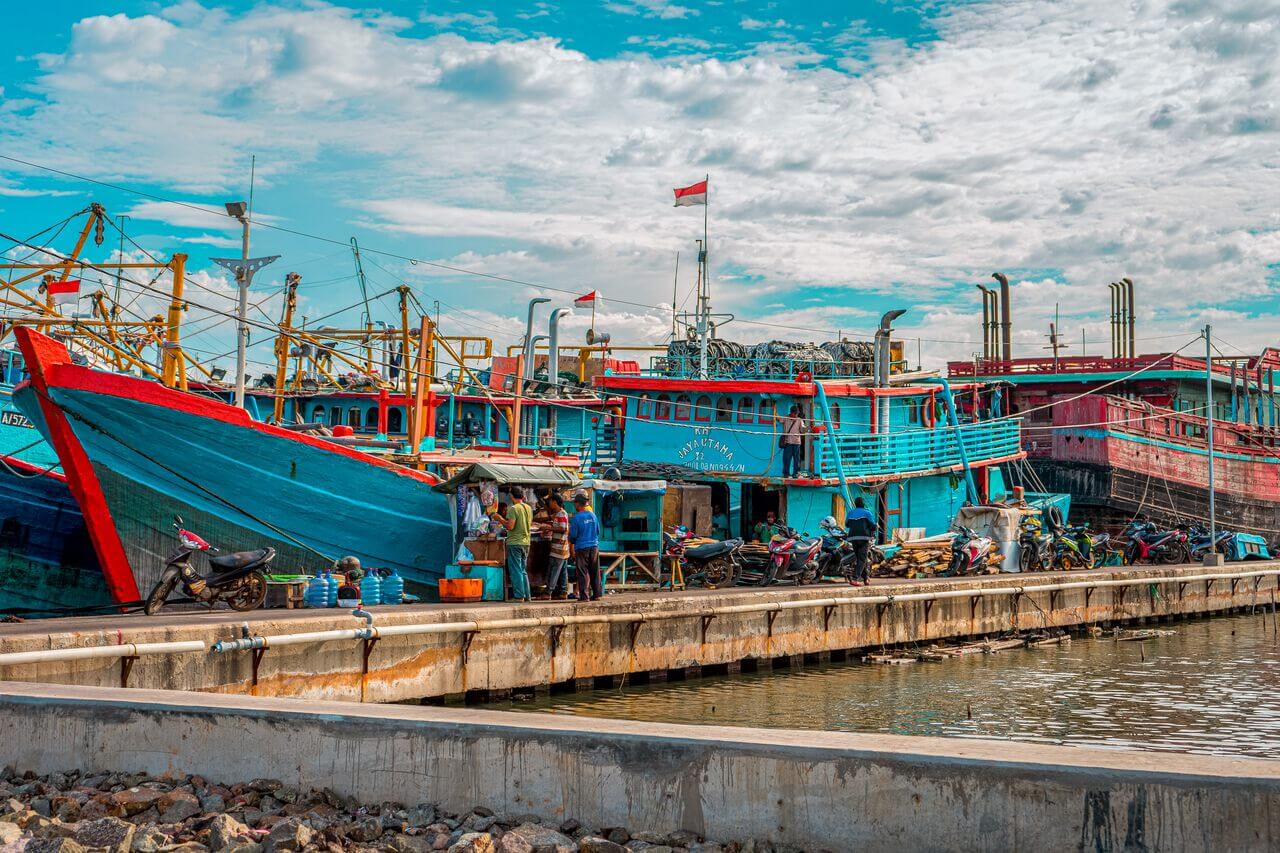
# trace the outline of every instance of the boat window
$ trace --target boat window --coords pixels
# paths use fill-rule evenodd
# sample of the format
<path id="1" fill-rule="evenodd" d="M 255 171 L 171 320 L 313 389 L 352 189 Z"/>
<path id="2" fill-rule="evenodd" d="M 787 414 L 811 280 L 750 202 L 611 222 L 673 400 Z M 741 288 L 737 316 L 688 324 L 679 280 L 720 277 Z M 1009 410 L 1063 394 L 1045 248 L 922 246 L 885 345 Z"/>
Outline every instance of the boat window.
<path id="1" fill-rule="evenodd" d="M 389 433 L 397 433 L 402 431 L 403 427 L 403 420 L 402 409 L 398 407 L 391 407 L 388 411 L 388 416 L 387 429 Z"/>
<path id="2" fill-rule="evenodd" d="M 314 408 L 311 420 L 312 423 L 322 424 L 326 421 L 325 408 L 323 405 L 318 405 Z"/>
<path id="3" fill-rule="evenodd" d="M 690 417 L 690 399 L 688 395 L 682 394 L 676 398 L 674 412 L 674 420 L 687 421 Z"/>
<path id="4" fill-rule="evenodd" d="M 342 425 L 342 411 L 340 407 L 335 406 L 330 409 L 330 426 Z"/>
<path id="5" fill-rule="evenodd" d="M 733 403 L 730 397 L 725 396 L 719 398 L 716 405 L 715 418 L 716 422 L 727 422 L 732 420 L 733 414 Z"/>
<path id="6" fill-rule="evenodd" d="M 638 399 L 636 405 L 636 417 L 639 419 L 650 419 L 653 415 L 653 401 L 647 394 L 643 394 Z"/>
<path id="7" fill-rule="evenodd" d="M 775 419 L 776 402 L 769 400 L 762 400 L 759 405 L 758 422 L 762 424 L 772 425 Z"/>
<path id="8" fill-rule="evenodd" d="M 362 423 L 362 417 L 360 407 L 352 407 L 348 410 L 347 425 L 353 428 L 359 428 Z"/>
<path id="9" fill-rule="evenodd" d="M 378 424 L 378 410 L 377 405 L 368 409 L 365 414 L 365 427 L 376 430 Z"/>
<path id="10" fill-rule="evenodd" d="M 920 422 L 920 401 L 915 398 L 909 398 L 906 400 L 907 410 L 907 419 L 908 423 L 918 425 Z"/>
<path id="11" fill-rule="evenodd" d="M 693 416 L 695 421 L 706 422 L 711 419 L 712 403 L 709 396 L 703 395 L 696 399 L 694 406 Z"/>
<path id="12" fill-rule="evenodd" d="M 754 414 L 754 402 L 752 398 L 744 396 L 740 398 L 738 405 L 738 421 L 741 423 L 748 423 L 752 422 Z"/>
<path id="13" fill-rule="evenodd" d="M 670 420 L 671 414 L 670 397 L 665 394 L 660 394 L 656 399 L 655 413 L 654 418 L 658 420 Z"/>
<path id="14" fill-rule="evenodd" d="M 832 423 L 832 427 L 835 429 L 839 429 L 841 425 L 841 411 L 839 403 L 830 403 L 830 415 Z"/>

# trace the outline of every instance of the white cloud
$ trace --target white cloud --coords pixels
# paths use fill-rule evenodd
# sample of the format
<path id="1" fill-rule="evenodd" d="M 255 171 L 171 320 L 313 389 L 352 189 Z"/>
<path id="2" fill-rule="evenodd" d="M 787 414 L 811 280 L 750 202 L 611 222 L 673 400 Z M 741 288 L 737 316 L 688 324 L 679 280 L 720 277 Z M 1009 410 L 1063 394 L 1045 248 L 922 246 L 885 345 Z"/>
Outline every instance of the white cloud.
<path id="1" fill-rule="evenodd" d="M 1021 2 L 962 4 L 939 14 L 936 39 L 913 46 L 848 26 L 828 45 L 769 41 L 744 56 L 594 59 L 551 38 L 513 38 L 486 44 L 449 33 L 412 38 L 401 19 L 321 5 L 230 14 L 189 4 L 158 17 L 97 16 L 78 24 L 66 53 L 44 56 L 39 103 L 0 127 L 4 148 L 69 170 L 162 182 L 192 196 L 218 200 L 244 183 L 248 151 L 257 152 L 262 185 L 325 180 L 340 184 L 347 207 L 332 210 L 334 236 L 344 234 L 347 214 L 422 254 L 449 253 L 487 272 L 657 304 L 671 299 L 671 265 L 679 248 L 685 271 L 702 211 L 671 208 L 670 188 L 712 174 L 711 243 L 717 305 L 762 320 L 762 297 L 805 312 L 814 286 L 836 301 L 830 312 L 806 312 L 800 322 L 844 326 L 836 311 L 866 311 L 863 333 L 890 300 L 912 305 L 902 329 L 946 344 L 932 350 L 970 351 L 976 335 L 977 283 L 999 268 L 1014 271 L 1019 344 L 1037 351 L 1055 301 L 1063 308 L 1064 334 L 1099 328 L 1107 282 L 1128 274 L 1139 283 L 1140 336 L 1187 331 L 1215 306 L 1247 307 L 1274 293 L 1269 265 L 1280 261 L 1274 152 L 1280 121 L 1280 16 L 1272 2 L 1078 3 Z M 615 12 L 677 19 L 697 10 L 655 0 L 618 2 Z M 208 233 L 224 226 L 140 204 L 135 214 Z M 1254 311 L 1238 326 L 1243 344 L 1259 343 L 1272 334 Z M 501 287 L 484 285 L 450 299 L 465 307 L 500 297 Z M 96 129 L 64 140 L 34 131 L 58 126 Z"/>
<path id="2" fill-rule="evenodd" d="M 605 4 L 605 8 L 616 13 L 648 18 L 671 19 L 680 19 L 699 15 L 698 11 L 690 7 L 679 5 L 668 0 L 615 0 Z"/>

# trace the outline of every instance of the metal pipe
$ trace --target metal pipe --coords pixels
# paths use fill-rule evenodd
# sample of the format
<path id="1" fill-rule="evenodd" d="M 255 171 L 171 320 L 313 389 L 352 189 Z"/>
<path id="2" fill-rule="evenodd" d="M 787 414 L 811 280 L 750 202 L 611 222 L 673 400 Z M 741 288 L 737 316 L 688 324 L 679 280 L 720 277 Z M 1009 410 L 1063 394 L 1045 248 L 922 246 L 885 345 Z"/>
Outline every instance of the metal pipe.
<path id="1" fill-rule="evenodd" d="M 537 305 L 550 302 L 550 298 L 536 297 L 529 300 L 526 329 L 523 341 L 523 351 L 528 357 L 525 362 L 523 378 L 527 381 L 532 380 L 533 370 L 532 347 L 534 315 Z"/>
<path id="2" fill-rule="evenodd" d="M 905 313 L 907 309 L 894 309 L 883 314 L 878 328 L 875 333 L 873 344 L 873 374 L 876 387 L 888 387 L 891 369 L 890 338 L 892 330 L 892 322 Z"/>
<path id="3" fill-rule="evenodd" d="M 548 325 L 548 347 L 549 351 L 548 368 L 548 379 L 553 389 L 558 389 L 559 382 L 558 377 L 559 338 L 558 325 L 561 317 L 566 313 L 570 313 L 571 309 L 567 308 L 556 308 L 551 313 Z"/>
<path id="4" fill-rule="evenodd" d="M 1132 358 L 1136 357 L 1135 336 L 1136 323 L 1135 314 L 1135 305 L 1134 286 L 1132 280 L 1126 277 L 1121 280 L 1126 286 L 1128 298 L 1128 327 L 1127 331 L 1128 337 L 1127 341 L 1128 357 Z"/>
<path id="5" fill-rule="evenodd" d="M 132 643 L 92 647 L 75 647 L 0 654 L 0 665 L 12 665 L 107 658 L 129 657 L 156 654 L 170 654 L 208 651 L 209 647 L 204 641 L 183 641 L 179 642 L 145 643 L 136 644 Z"/>
<path id="6" fill-rule="evenodd" d="M 1003 273 L 992 273 L 992 277 L 1000 283 L 1000 317 L 1002 344 L 1002 359 L 1006 362 L 1011 361 L 1011 318 L 1010 289 L 1008 279 Z"/>
<path id="7" fill-rule="evenodd" d="M 1118 318 L 1118 284 L 1113 282 L 1109 284 L 1110 302 L 1110 322 L 1111 354 L 1112 358 L 1117 358 L 1119 355 L 1117 341 L 1119 316 Z"/>
<path id="8" fill-rule="evenodd" d="M 979 284 L 975 286 L 982 292 L 983 312 L 982 328 L 983 332 L 983 356 L 984 360 L 992 359 L 991 344 L 991 297 L 994 293 L 984 285 Z"/>

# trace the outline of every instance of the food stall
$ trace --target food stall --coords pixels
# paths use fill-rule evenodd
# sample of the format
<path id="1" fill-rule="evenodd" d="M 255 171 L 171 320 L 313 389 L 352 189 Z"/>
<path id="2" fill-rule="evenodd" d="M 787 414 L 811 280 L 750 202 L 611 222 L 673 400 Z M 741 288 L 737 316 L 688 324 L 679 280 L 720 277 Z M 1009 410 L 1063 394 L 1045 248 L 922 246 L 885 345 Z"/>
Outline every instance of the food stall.
<path id="1" fill-rule="evenodd" d="M 506 595 L 506 562 L 505 531 L 491 516 L 495 509 L 510 505 L 510 486 L 521 486 L 527 501 L 537 516 L 539 499 L 551 489 L 565 492 L 580 482 L 573 471 L 558 466 L 487 462 L 477 462 L 466 466 L 433 488 L 443 493 L 455 495 L 454 511 L 451 515 L 455 561 L 445 570 L 445 577 L 476 577 L 484 579 L 484 600 L 502 600 Z M 548 545 L 535 530 L 532 537 L 527 568 L 531 587 L 536 591 L 546 585 Z"/>
<path id="2" fill-rule="evenodd" d="M 663 505 L 668 483 L 663 480 L 640 481 L 587 479 L 581 485 L 592 493 L 593 509 L 600 523 L 600 562 L 606 588 L 657 587 L 661 581 L 661 558 L 663 539 Z"/>

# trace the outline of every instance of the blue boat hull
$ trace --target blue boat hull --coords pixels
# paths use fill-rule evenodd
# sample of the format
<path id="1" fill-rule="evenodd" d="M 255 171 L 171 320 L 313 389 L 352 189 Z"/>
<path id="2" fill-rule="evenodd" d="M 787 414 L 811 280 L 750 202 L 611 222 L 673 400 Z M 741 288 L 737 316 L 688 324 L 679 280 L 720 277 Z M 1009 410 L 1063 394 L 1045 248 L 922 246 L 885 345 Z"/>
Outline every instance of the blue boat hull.
<path id="1" fill-rule="evenodd" d="M 330 443 L 252 422 L 243 411 L 216 402 L 169 390 L 152 383 L 60 363 L 41 363 L 24 351 L 38 387 L 21 386 L 14 396 L 20 408 L 53 442 L 86 518 L 100 560 L 116 597 L 147 594 L 174 545 L 173 516 L 224 551 L 272 546 L 279 552 L 273 568 L 279 572 L 314 571 L 345 555 L 357 556 L 365 566 L 394 568 L 411 583 L 432 588 L 450 560 L 452 541 L 449 499 L 431 488 L 434 478 Z"/>

